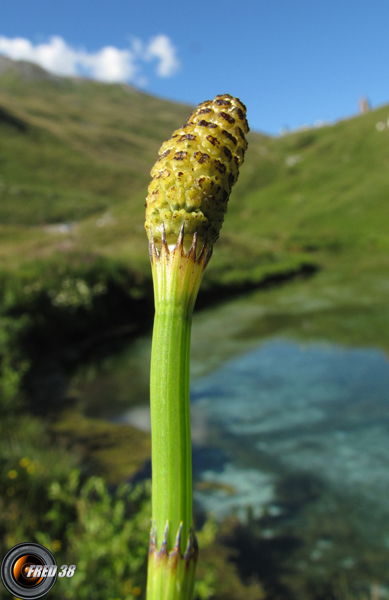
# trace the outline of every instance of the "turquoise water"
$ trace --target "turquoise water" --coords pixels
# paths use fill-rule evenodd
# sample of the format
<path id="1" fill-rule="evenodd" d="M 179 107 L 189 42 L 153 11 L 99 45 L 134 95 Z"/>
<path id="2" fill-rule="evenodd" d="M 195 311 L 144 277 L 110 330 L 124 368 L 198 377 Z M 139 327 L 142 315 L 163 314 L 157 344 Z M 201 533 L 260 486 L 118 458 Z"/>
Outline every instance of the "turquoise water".
<path id="1" fill-rule="evenodd" d="M 195 382 L 192 387 L 193 413 L 196 431 L 199 422 L 203 424 L 201 445 L 212 445 L 212 440 L 226 454 L 222 470 L 219 463 L 216 469 L 204 467 L 198 474 L 200 479 L 212 480 L 233 488 L 204 493 L 197 492 L 196 497 L 202 506 L 216 515 L 223 516 L 233 510 L 243 516 L 248 505 L 257 516 L 262 514 L 264 505 L 276 500 L 275 488 L 279 479 L 289 474 L 300 472 L 320 478 L 326 488 L 330 487 L 360 503 L 371 503 L 379 511 L 386 511 L 389 495 L 389 364 L 381 351 L 358 349 L 343 349 L 334 345 L 314 343 L 301 344 L 279 339 L 274 339 L 261 344 L 254 350 L 227 362 L 219 369 Z"/>
<path id="2" fill-rule="evenodd" d="M 313 338 L 303 342 L 297 338 L 301 320 L 293 317 L 277 328 L 278 318 L 271 321 L 275 329 L 267 338 L 262 337 L 264 308 L 254 295 L 247 300 L 229 303 L 197 315 L 193 326 L 191 399 L 195 507 L 219 520 L 236 515 L 253 538 L 252 544 L 259 557 L 276 549 L 276 564 L 286 566 L 297 577 L 325 577 L 343 571 L 362 581 L 377 581 L 388 585 L 389 541 L 389 363 L 385 353 L 377 349 L 345 347 Z M 121 353 L 107 358 L 94 368 L 79 375 L 76 383 L 78 397 L 86 413 L 128 423 L 145 430 L 150 429 L 148 404 L 150 340 L 148 336 L 137 340 Z"/>
<path id="3" fill-rule="evenodd" d="M 271 506 L 274 514 L 282 510 L 278 505 L 278 489 L 283 480 L 303 474 L 309 483 L 310 476 L 320 483 L 323 493 L 332 493 L 356 505 L 358 512 L 367 511 L 372 529 L 374 519 L 387 514 L 389 490 L 389 364 L 383 352 L 370 349 L 347 349 L 331 344 L 314 342 L 300 343 L 274 337 L 258 345 L 252 350 L 227 361 L 208 375 L 195 379 L 191 387 L 194 472 L 197 482 L 207 482 L 209 486 L 199 485 L 194 497 L 201 507 L 219 519 L 233 513 L 245 520 L 248 508 L 251 515 L 259 517 Z M 122 413 L 119 420 L 129 422 L 142 429 L 149 430 L 149 408 L 141 406 Z M 290 492 L 293 497 L 294 490 L 291 483 Z"/>
<path id="4" fill-rule="evenodd" d="M 247 527 L 245 537 L 260 556 L 276 548 L 278 565 L 286 562 L 296 577 L 332 577 L 334 573 L 348 572 L 354 581 L 385 581 L 388 573 L 389 547 L 389 364 L 383 352 L 371 349 L 348 349 L 332 344 L 316 342 L 304 343 L 273 337 L 256 345 L 253 349 L 229 360 L 208 374 L 194 380 L 191 388 L 195 506 L 220 521 L 233 514 Z M 149 429 L 149 410 L 144 406 L 125 412 L 120 418 L 144 429 Z M 382 599 L 389 590 L 382 588 Z"/>

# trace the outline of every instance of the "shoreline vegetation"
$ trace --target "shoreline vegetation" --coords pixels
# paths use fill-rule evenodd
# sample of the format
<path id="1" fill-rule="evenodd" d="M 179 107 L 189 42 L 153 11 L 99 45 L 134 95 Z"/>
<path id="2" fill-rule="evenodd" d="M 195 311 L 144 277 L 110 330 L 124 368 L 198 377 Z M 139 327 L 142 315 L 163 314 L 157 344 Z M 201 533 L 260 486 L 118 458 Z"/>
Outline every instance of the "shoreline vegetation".
<path id="1" fill-rule="evenodd" d="M 0 73 L 0 395 L 2 411 L 2 449 L 1 506 L 5 517 L 1 526 L 2 553 L 25 538 L 45 544 L 61 559 L 80 564 L 77 598 L 144 598 L 146 558 L 140 549 L 147 546 L 149 489 L 143 484 L 131 490 L 118 486 L 125 476 L 133 476 L 149 456 L 149 435 L 127 428 L 131 435 L 123 435 L 123 426 L 84 416 L 65 384 L 78 364 L 97 361 L 107 341 L 113 352 L 138 335 L 152 330 L 153 296 L 143 224 L 143 207 L 151 164 L 162 140 L 185 120 L 189 108 L 157 99 L 125 86 L 46 77 L 38 67 L 25 73 L 15 62 Z M 376 129 L 377 122 L 387 122 L 389 106 L 328 127 L 297 132 L 277 139 L 251 132 L 245 167 L 229 203 L 229 214 L 203 282 L 196 311 L 255 292 L 264 308 L 260 326 L 264 337 L 282 329 L 295 336 L 328 340 L 351 346 L 378 347 L 389 353 L 387 286 L 389 231 L 387 129 Z M 245 574 L 235 555 L 240 542 L 256 545 L 242 524 L 230 520 L 220 527 L 199 515 L 203 562 L 199 566 L 198 598 L 289 600 L 331 600 L 380 598 L 380 585 L 388 585 L 378 566 L 381 557 L 370 557 L 371 564 L 360 577 L 353 571 L 334 570 L 328 578 L 291 577 L 287 559 L 274 547 L 269 579 L 261 582 L 253 573 Z M 98 538 L 102 552 L 99 563 L 108 582 L 92 593 L 87 578 L 93 563 L 94 530 L 109 521 L 113 526 Z M 264 523 L 251 526 L 259 541 Z M 63 589 L 56 585 L 53 597 L 63 598 Z M 115 548 L 126 549 L 126 565 Z"/>

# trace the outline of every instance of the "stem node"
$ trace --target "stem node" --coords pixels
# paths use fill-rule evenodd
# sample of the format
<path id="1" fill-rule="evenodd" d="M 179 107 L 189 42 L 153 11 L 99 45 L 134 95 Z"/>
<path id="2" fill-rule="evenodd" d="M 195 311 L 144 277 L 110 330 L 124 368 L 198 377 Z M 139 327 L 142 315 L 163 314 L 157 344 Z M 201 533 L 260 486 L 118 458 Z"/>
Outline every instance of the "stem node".
<path id="1" fill-rule="evenodd" d="M 169 524 L 166 524 L 163 540 L 159 551 L 157 545 L 157 531 L 154 523 L 151 529 L 150 536 L 149 557 L 147 591 L 148 597 L 154 600 L 187 600 L 192 599 L 195 579 L 195 572 L 198 554 L 198 546 L 196 537 L 192 528 L 190 528 L 185 553 L 182 555 L 181 548 L 183 524 L 181 521 L 177 532 L 174 545 L 171 551 L 168 550 Z"/>

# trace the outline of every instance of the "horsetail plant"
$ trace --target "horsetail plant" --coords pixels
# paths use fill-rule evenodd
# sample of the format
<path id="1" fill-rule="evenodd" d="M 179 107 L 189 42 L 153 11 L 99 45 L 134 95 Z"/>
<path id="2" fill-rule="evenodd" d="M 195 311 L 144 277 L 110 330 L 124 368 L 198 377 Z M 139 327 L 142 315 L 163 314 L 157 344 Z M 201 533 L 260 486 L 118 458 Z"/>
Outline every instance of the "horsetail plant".
<path id="1" fill-rule="evenodd" d="M 192 313 L 204 271 L 211 257 L 213 246 L 219 235 L 232 186 L 236 183 L 247 145 L 245 134 L 249 131 L 245 105 L 238 99 L 226 94 L 200 104 L 183 127 L 179 128 L 160 148 L 159 157 L 151 172 L 152 177 L 146 201 L 146 224 L 153 279 L 155 303 L 155 315 L 152 346 L 150 391 L 152 444 L 152 524 L 150 540 L 147 592 L 147 600 L 192 600 L 198 548 L 192 524 L 192 469 L 190 423 L 189 382 L 190 342 Z"/>

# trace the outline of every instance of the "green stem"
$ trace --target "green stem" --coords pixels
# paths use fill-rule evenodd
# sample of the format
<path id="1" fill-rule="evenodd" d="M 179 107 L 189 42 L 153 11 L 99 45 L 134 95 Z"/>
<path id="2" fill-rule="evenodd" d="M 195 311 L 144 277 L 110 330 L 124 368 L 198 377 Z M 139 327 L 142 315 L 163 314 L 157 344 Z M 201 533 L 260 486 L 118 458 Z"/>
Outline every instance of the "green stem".
<path id="1" fill-rule="evenodd" d="M 204 270 L 211 255 L 204 250 L 196 257 L 196 238 L 188 254 L 184 252 L 182 234 L 173 250 L 169 250 L 164 239 L 159 253 L 151 243 L 151 256 L 155 301 L 155 315 L 152 347 L 150 400 L 151 406 L 152 456 L 152 524 L 148 584 L 148 600 L 159 600 L 163 598 L 189 600 L 192 594 L 197 553 L 197 548 L 192 526 L 192 472 L 189 383 L 191 325 L 193 309 Z M 165 595 L 168 589 L 176 589 L 176 595 Z"/>
<path id="2" fill-rule="evenodd" d="M 175 303 L 163 298 L 156 305 L 153 337 L 151 367 L 151 390 L 152 464 L 152 517 L 157 533 L 157 548 L 161 545 L 166 525 L 169 524 L 167 542 L 169 551 L 173 548 L 176 536 L 181 522 L 183 523 L 182 536 L 182 545 L 188 539 L 189 530 L 192 525 L 192 476 L 189 397 L 189 360 L 191 329 L 191 317 L 182 302 Z M 181 546 L 182 554 L 186 548 Z"/>

